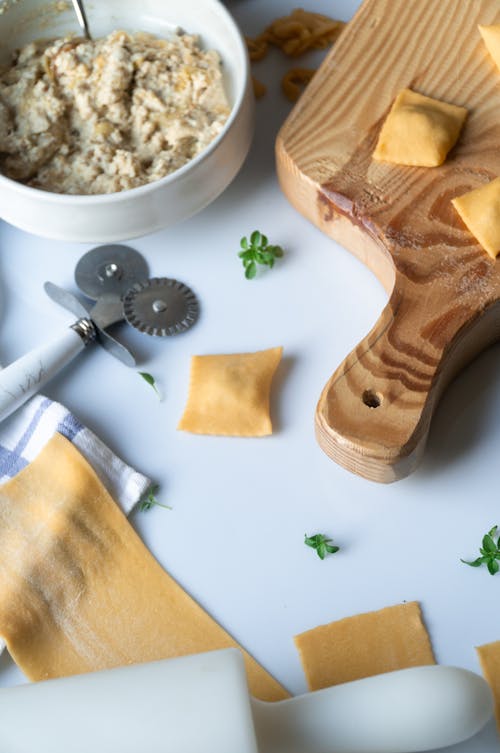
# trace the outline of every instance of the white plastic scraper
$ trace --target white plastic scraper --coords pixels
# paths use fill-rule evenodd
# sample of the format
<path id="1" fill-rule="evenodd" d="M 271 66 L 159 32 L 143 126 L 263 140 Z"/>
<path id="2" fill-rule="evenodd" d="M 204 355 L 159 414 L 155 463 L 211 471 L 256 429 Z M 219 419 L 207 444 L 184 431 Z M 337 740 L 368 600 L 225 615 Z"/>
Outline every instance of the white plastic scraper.
<path id="1" fill-rule="evenodd" d="M 236 648 L 176 659 L 167 660 L 0 690 L 0 752 L 5 753 L 192 753 L 399 753 L 432 750 L 459 742 L 475 734 L 492 715 L 492 698 L 488 687 L 482 678 L 466 670 L 441 666 L 413 668 L 341 685 L 272 704 L 249 698 L 242 656 Z"/>

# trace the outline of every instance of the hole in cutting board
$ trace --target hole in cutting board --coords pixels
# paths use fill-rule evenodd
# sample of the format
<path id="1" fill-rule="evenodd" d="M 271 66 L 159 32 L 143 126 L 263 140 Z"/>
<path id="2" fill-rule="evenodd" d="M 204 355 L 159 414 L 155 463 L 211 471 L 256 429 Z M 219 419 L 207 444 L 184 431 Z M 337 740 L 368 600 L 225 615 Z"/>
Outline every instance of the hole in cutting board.
<path id="1" fill-rule="evenodd" d="M 382 396 L 372 390 L 365 390 L 362 396 L 363 403 L 368 407 L 372 409 L 378 408 L 382 402 Z"/>

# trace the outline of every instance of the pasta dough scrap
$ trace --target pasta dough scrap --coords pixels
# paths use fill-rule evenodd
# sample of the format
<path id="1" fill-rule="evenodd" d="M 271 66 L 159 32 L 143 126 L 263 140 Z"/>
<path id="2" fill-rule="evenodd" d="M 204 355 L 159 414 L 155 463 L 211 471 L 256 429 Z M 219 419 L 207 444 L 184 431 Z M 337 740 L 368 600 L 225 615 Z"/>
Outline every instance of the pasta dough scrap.
<path id="1" fill-rule="evenodd" d="M 500 733 L 500 641 L 489 643 L 476 648 L 479 658 L 483 674 L 491 689 L 493 694 L 497 727 Z"/>
<path id="2" fill-rule="evenodd" d="M 432 167 L 441 165 L 445 160 L 450 149 L 455 145 L 467 115 L 467 109 L 425 96 L 409 89 L 404 89 L 397 96 L 381 130 L 373 156 L 374 160 L 385 161 L 402 165 Z"/>
<path id="3" fill-rule="evenodd" d="M 270 392 L 272 379 L 282 356 L 282 346 L 252 353 L 222 355 L 192 356 L 189 397 L 184 413 L 178 425 L 179 430 L 202 434 L 250 437 L 258 437 L 272 434 L 272 425 L 269 410 Z"/>
<path id="4" fill-rule="evenodd" d="M 310 630 L 295 637 L 295 643 L 299 652 L 310 691 L 408 667 L 434 664 L 435 661 L 429 637 L 422 620 L 420 605 L 416 602 L 411 602 L 347 618 Z"/>
<path id="5" fill-rule="evenodd" d="M 488 51 L 496 65 L 500 70 L 500 24 L 495 25 L 485 26 L 479 25 L 478 27 Z"/>
<path id="6" fill-rule="evenodd" d="M 500 253 L 500 178 L 496 178 L 489 183 L 453 199 L 452 204 L 469 230 L 493 259 Z"/>
<path id="7" fill-rule="evenodd" d="M 89 465 L 67 439 L 56 433 L 33 462 L 0 488 L 0 635 L 4 637 L 12 657 L 29 679 L 38 680 L 87 672 L 123 665 L 236 646 L 235 640 L 214 621 L 159 565 L 144 545 Z M 244 652 L 250 688 L 256 697 L 266 700 L 282 700 L 289 694 L 248 653 Z"/>

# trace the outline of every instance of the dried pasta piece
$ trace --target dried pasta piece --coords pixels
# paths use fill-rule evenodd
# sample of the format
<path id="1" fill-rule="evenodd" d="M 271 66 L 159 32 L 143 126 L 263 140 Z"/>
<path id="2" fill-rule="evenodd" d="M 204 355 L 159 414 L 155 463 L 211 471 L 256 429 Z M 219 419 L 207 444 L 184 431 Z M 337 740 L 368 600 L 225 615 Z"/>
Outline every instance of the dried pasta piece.
<path id="1" fill-rule="evenodd" d="M 289 56 L 294 57 L 298 56 L 310 49 L 311 38 L 311 34 L 305 25 L 298 21 L 295 21 L 290 18 L 283 18 L 273 23 L 266 32 L 266 39 L 272 44 L 280 48 L 283 52 Z"/>
<path id="2" fill-rule="evenodd" d="M 344 27 L 345 23 L 321 14 L 299 9 L 295 9 L 290 15 L 276 19 L 257 37 L 245 37 L 250 59 L 253 62 L 262 60 L 267 54 L 270 44 L 279 48 L 288 56 L 297 57 L 313 49 L 323 49 L 335 42 Z M 293 68 L 285 76 L 282 81 L 282 89 L 289 100 L 295 102 L 314 73 L 311 69 L 299 68 Z M 266 93 L 266 87 L 254 78 L 253 85 L 256 98 L 261 98 Z"/>
<path id="3" fill-rule="evenodd" d="M 321 14 L 300 9 L 296 9 L 288 16 L 279 18 L 269 25 L 262 36 L 271 44 L 278 47 L 288 56 L 296 57 L 312 49 L 322 49 L 335 42 L 345 25 L 344 23 Z"/>
<path id="4" fill-rule="evenodd" d="M 496 178 L 489 183 L 453 199 L 452 204 L 469 230 L 494 260 L 500 252 L 500 178 Z"/>
<path id="5" fill-rule="evenodd" d="M 372 612 L 350 617 L 315 628 L 295 637 L 295 643 L 299 651 L 309 689 L 314 690 L 408 667 L 434 664 L 435 660 L 427 631 L 423 623 L 419 604 L 415 601 Z"/>
<path id="6" fill-rule="evenodd" d="M 336 20 L 324 15 L 301 9 L 295 9 L 290 15 L 278 18 L 269 25 L 261 34 L 254 38 L 247 37 L 246 40 L 251 60 L 262 60 L 267 53 L 269 44 L 279 48 L 287 55 L 291 57 L 297 57 L 313 49 L 323 49 L 334 43 L 345 26 L 344 22 Z"/>
<path id="7" fill-rule="evenodd" d="M 272 426 L 269 411 L 269 405 L 271 382 L 282 355 L 282 347 L 277 347 L 272 349 L 250 353 L 223 355 L 193 356 L 191 362 L 191 375 L 188 402 L 177 429 L 195 433 L 247 437 L 257 437 L 272 434 Z"/>
<path id="8" fill-rule="evenodd" d="M 255 98 L 258 99 L 262 98 L 266 94 L 267 90 L 266 85 L 256 78 L 257 77 L 252 76 L 252 82 L 254 94 Z"/>
<path id="9" fill-rule="evenodd" d="M 292 68 L 285 75 L 282 80 L 282 89 L 287 98 L 291 101 L 294 102 L 298 100 L 304 89 L 308 84 L 316 72 L 316 69 L 300 68 Z"/>
<path id="10" fill-rule="evenodd" d="M 476 648 L 480 662 L 483 674 L 491 689 L 493 694 L 497 727 L 500 733 L 500 641 L 496 641 L 491 643 L 480 646 Z"/>
<path id="11" fill-rule="evenodd" d="M 496 65 L 500 70 L 500 24 L 495 25 L 485 26 L 479 25 L 478 27 L 484 42 L 489 53 Z"/>
<path id="12" fill-rule="evenodd" d="M 233 638 L 188 595 L 159 565 L 141 541 L 90 466 L 68 440 L 57 433 L 33 462 L 0 488 L 0 632 L 17 664 L 30 679 L 39 680 L 228 647 L 237 645 Z M 279 700 L 287 697 L 286 691 L 248 654 L 244 653 L 251 692 L 263 700 Z"/>
<path id="13" fill-rule="evenodd" d="M 261 36 L 255 38 L 245 37 L 246 42 L 249 55 L 251 61 L 254 62 L 262 60 L 267 54 L 268 50 L 268 44 L 266 40 Z"/>
<path id="14" fill-rule="evenodd" d="M 374 159 L 403 165 L 433 167 L 441 165 L 445 160 L 450 149 L 455 145 L 467 115 L 467 109 L 425 96 L 409 89 L 404 89 L 397 96 L 381 130 L 376 148 L 373 154 Z"/>

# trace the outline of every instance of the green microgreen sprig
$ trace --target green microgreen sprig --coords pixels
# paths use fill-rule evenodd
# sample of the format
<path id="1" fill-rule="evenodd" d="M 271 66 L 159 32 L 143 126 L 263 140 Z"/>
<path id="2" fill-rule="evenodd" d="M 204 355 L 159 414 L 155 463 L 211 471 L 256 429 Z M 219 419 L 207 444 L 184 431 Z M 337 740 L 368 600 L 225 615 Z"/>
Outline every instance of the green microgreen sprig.
<path id="1" fill-rule="evenodd" d="M 138 372 L 141 377 L 153 388 L 157 395 L 159 399 L 160 401 L 161 399 L 161 395 L 156 385 L 156 381 L 152 375 L 146 372 Z"/>
<path id="2" fill-rule="evenodd" d="M 498 538 L 496 544 L 494 538 L 497 533 L 498 526 L 496 524 L 488 533 L 483 536 L 482 545 L 479 549 L 481 556 L 473 561 L 460 560 L 464 563 L 472 567 L 479 567 L 486 564 L 488 570 L 491 575 L 495 575 L 499 571 L 500 567 L 499 563 L 500 557 L 500 535 Z"/>
<path id="3" fill-rule="evenodd" d="M 308 546 L 316 550 L 317 555 L 320 559 L 324 560 L 327 554 L 333 554 L 339 551 L 339 547 L 331 544 L 332 540 L 323 534 L 316 534 L 309 537 L 305 533 L 304 543 Z"/>
<path id="4" fill-rule="evenodd" d="M 240 242 L 241 251 L 238 254 L 242 261 L 245 271 L 245 275 L 246 279 L 254 279 L 257 273 L 258 264 L 272 268 L 277 258 L 283 257 L 283 249 L 279 246 L 273 245 L 269 245 L 267 237 L 258 231 L 253 231 L 249 239 L 243 237 Z"/>
<path id="5" fill-rule="evenodd" d="M 172 507 L 161 503 L 156 499 L 156 495 L 158 490 L 158 485 L 152 485 L 149 489 L 144 497 L 139 504 L 139 511 L 143 512 L 149 510 L 154 506 L 161 507 L 165 509 L 172 510 Z"/>

